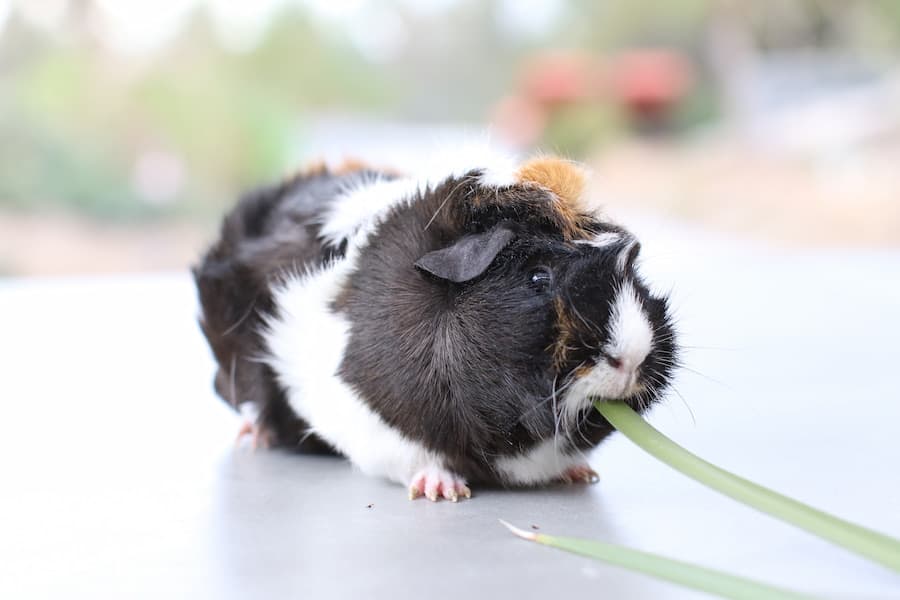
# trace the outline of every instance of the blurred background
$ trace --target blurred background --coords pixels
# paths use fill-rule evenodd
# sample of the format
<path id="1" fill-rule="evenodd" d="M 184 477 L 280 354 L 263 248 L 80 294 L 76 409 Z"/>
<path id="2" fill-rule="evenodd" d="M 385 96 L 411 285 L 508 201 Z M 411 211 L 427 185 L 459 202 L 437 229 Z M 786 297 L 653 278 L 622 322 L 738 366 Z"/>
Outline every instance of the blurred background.
<path id="1" fill-rule="evenodd" d="M 524 155 L 538 149 L 584 160 L 597 172 L 600 199 L 612 212 L 632 212 L 777 244 L 850 247 L 898 246 L 900 237 L 900 2 L 889 0 L 754 1 L 444 0 L 258 0 L 252 3 L 215 0 L 0 0 L 0 276 L 184 269 L 197 256 L 240 191 L 279 178 L 309 160 L 354 157 L 401 169 L 437 139 L 447 143 L 486 129 L 497 144 Z"/>

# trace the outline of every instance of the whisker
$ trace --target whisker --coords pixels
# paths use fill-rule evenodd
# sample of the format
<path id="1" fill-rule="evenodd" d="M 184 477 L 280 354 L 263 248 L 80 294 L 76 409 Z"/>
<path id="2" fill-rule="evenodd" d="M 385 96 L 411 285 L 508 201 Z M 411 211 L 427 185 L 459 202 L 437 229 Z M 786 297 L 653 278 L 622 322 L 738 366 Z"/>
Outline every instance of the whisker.
<path id="1" fill-rule="evenodd" d="M 733 387 L 715 378 L 709 376 L 703 373 L 692 368 L 688 367 L 684 365 L 677 365 L 679 369 L 695 374 L 730 391 L 735 391 Z"/>
<path id="2" fill-rule="evenodd" d="M 562 418 L 562 415 L 558 408 L 558 404 L 556 398 L 556 390 L 557 376 L 554 377 L 552 388 L 554 419 L 554 433 L 553 440 L 554 448 L 559 448 L 559 431 Z M 559 452 L 553 452 L 557 470 L 559 471 Z"/>
<path id="3" fill-rule="evenodd" d="M 684 405 L 687 409 L 691 417 L 693 425 L 696 426 L 696 421 L 695 416 L 691 408 L 684 397 L 677 388 L 672 387 L 672 391 L 679 397 Z"/>
<path id="4" fill-rule="evenodd" d="M 572 303 L 570 299 L 569 305 L 577 318 L 590 330 L 594 333 L 601 337 L 602 337 L 602 331 L 600 327 L 582 315 L 573 302 Z"/>
<path id="5" fill-rule="evenodd" d="M 449 192 L 424 227 L 423 231 L 427 231 L 427 230 L 447 203 L 463 185 L 469 183 L 469 176 L 464 176 L 460 182 Z"/>
<path id="6" fill-rule="evenodd" d="M 742 350 L 740 348 L 732 347 L 703 346 L 691 345 L 687 345 L 679 342 L 679 346 L 681 349 L 696 350 L 721 351 L 731 351 L 738 352 Z"/>
<path id="7" fill-rule="evenodd" d="M 594 446 L 582 430 L 583 425 L 588 424 L 588 425 L 592 424 L 590 420 L 591 413 L 594 411 L 592 407 L 585 411 L 584 412 L 584 416 L 578 424 L 577 423 L 576 431 L 579 435 L 582 441 L 588 446 Z"/>
<path id="8" fill-rule="evenodd" d="M 560 387 L 552 392 L 549 396 L 539 399 L 536 404 L 523 413 L 516 422 L 519 422 L 523 418 L 529 415 L 533 411 L 542 407 L 552 400 L 554 400 L 554 395 L 565 391 L 575 382 L 574 378 L 566 382 Z"/>
<path id="9" fill-rule="evenodd" d="M 558 405 L 556 397 L 556 390 L 557 376 L 554 376 L 553 382 L 551 388 L 551 396 L 553 405 L 554 423 L 554 443 L 558 434 L 559 427 L 559 423 L 555 418 L 558 412 Z"/>
<path id="10" fill-rule="evenodd" d="M 226 336 L 230 334 L 242 324 L 253 312 L 257 301 L 259 297 L 259 293 L 257 293 L 251 301 L 248 307 L 243 314 L 239 317 L 237 321 L 226 329 L 221 335 Z"/>
<path id="11" fill-rule="evenodd" d="M 231 394 L 230 403 L 235 408 L 237 408 L 239 403 L 237 399 L 236 392 L 236 375 L 237 353 L 233 353 L 231 358 L 230 381 L 230 390 Z"/>

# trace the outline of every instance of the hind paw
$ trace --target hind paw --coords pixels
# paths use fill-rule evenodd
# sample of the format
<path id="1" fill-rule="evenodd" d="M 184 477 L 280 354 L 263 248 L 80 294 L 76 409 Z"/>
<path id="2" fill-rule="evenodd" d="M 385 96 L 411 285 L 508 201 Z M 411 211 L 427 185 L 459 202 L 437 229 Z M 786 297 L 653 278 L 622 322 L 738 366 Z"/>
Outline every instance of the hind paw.
<path id="1" fill-rule="evenodd" d="M 248 421 L 244 421 L 239 430 L 234 445 L 239 447 L 242 443 L 243 439 L 249 436 L 251 440 L 251 447 L 253 450 L 270 448 L 272 445 L 271 435 L 267 430 L 258 424 Z"/>
<path id="2" fill-rule="evenodd" d="M 568 469 L 560 476 L 560 480 L 565 483 L 582 483 L 591 484 L 599 482 L 599 474 L 586 464 L 585 465 L 575 466 Z"/>
<path id="3" fill-rule="evenodd" d="M 260 422 L 260 411 L 256 403 L 251 401 L 247 401 L 238 405 L 238 411 L 243 418 L 243 422 L 236 437 L 235 445 L 240 446 L 244 438 L 249 436 L 251 440 L 251 447 L 254 451 L 259 448 L 267 449 L 273 446 L 274 439 L 269 429 L 263 426 Z"/>
<path id="4" fill-rule="evenodd" d="M 461 498 L 471 498 L 471 491 L 464 479 L 442 468 L 430 467 L 419 471 L 413 477 L 409 486 L 409 497 L 411 501 L 423 495 L 434 503 L 441 497 L 455 503 Z"/>

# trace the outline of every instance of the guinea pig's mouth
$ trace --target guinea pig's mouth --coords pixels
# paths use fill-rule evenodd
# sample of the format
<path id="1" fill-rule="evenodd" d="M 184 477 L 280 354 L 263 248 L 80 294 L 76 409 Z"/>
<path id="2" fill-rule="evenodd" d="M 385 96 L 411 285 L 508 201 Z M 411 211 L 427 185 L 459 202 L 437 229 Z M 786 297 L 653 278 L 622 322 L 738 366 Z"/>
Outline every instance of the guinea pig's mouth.
<path id="1" fill-rule="evenodd" d="M 572 374 L 574 378 L 566 391 L 563 404 L 566 417 L 572 422 L 595 400 L 628 400 L 646 392 L 648 388 L 640 376 L 640 364 L 634 365 L 622 359 L 600 358 L 592 367 L 583 367 Z"/>

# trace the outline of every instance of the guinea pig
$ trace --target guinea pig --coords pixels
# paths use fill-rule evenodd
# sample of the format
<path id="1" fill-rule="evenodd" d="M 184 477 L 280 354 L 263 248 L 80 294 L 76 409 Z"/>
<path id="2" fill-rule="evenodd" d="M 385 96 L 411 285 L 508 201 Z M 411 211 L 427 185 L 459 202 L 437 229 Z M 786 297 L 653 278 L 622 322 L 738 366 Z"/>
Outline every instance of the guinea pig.
<path id="1" fill-rule="evenodd" d="M 415 178 L 356 165 L 307 170 L 284 182 L 246 195 L 224 219 L 219 238 L 193 270 L 201 307 L 200 324 L 218 363 L 214 389 L 249 420 L 241 432 L 252 432 L 256 443 L 341 454 L 366 473 L 405 484 L 411 497 L 456 500 L 471 496 L 470 482 L 516 487 L 596 478 L 584 455 L 612 432 L 612 426 L 593 408 L 593 400 L 621 400 L 641 412 L 663 397 L 677 363 L 677 346 L 666 297 L 653 295 L 637 271 L 640 243 L 625 229 L 604 220 L 585 200 L 586 173 L 579 165 L 561 159 L 542 157 L 519 164 L 469 164 Z"/>

